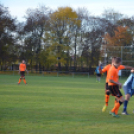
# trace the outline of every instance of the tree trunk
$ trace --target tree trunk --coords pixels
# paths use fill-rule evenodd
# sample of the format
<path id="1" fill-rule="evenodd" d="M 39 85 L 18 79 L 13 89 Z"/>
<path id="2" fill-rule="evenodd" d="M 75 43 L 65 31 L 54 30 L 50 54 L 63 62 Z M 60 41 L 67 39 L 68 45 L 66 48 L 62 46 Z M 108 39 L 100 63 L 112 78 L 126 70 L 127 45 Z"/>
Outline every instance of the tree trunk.
<path id="1" fill-rule="evenodd" d="M 74 62 L 74 73 L 76 70 L 76 46 L 77 46 L 76 42 L 77 38 L 77 31 L 76 29 L 75 41 L 75 49 Z"/>
<path id="2" fill-rule="evenodd" d="M 30 67 L 32 73 L 32 60 L 31 58 Z"/>

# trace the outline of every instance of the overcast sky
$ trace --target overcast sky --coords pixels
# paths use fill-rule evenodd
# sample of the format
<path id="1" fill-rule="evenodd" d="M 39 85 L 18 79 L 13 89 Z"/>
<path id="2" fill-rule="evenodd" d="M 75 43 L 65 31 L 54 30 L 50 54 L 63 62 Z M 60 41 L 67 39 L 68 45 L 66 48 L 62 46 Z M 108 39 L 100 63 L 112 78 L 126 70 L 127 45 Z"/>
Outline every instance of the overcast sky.
<path id="1" fill-rule="evenodd" d="M 56 9 L 61 6 L 70 6 L 74 8 L 83 7 L 87 8 L 89 12 L 93 15 L 101 15 L 105 9 L 107 9 L 111 8 L 118 12 L 122 13 L 128 16 L 130 16 L 134 15 L 134 0 L 110 0 L 112 1 L 104 0 L 0 0 L 0 3 L 6 7 L 10 8 L 8 9 L 11 15 L 18 18 L 18 20 L 22 21 L 25 19 L 23 18 L 25 14 L 27 9 L 30 8 L 37 8 L 38 6 L 43 4 L 44 5 L 53 9 Z"/>

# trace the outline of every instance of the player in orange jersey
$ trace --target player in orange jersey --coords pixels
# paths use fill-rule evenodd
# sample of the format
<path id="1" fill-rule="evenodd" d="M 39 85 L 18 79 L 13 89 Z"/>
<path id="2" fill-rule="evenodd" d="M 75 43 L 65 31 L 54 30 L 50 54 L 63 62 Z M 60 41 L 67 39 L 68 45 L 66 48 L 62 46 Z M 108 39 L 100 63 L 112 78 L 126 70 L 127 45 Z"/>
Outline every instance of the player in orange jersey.
<path id="1" fill-rule="evenodd" d="M 105 104 L 102 110 L 103 113 L 107 108 L 110 94 L 110 90 L 108 88 L 108 78 L 106 77 L 105 91 Z M 108 73 L 108 71 L 114 62 L 114 59 L 117 57 L 112 57 L 112 61 L 111 64 L 106 65 L 102 70 L 99 71 L 102 73 L 106 73 L 104 72 Z"/>
<path id="2" fill-rule="evenodd" d="M 27 71 L 25 61 L 23 59 L 22 62 L 19 66 L 19 70 L 20 76 L 18 84 L 20 84 L 20 83 L 23 78 L 24 83 L 27 84 L 25 78 L 25 71 Z"/>
<path id="3" fill-rule="evenodd" d="M 114 107 L 110 112 L 111 115 L 115 117 L 119 117 L 118 114 L 118 112 L 119 108 L 124 101 L 125 100 L 124 97 L 123 97 L 121 92 L 120 91 L 120 87 L 121 89 L 122 85 L 119 81 L 119 77 L 118 74 L 119 70 L 118 69 L 121 64 L 121 60 L 118 56 L 117 58 L 115 58 L 114 62 L 110 69 L 109 69 L 107 77 L 108 77 L 108 88 L 113 96 L 115 96 L 115 97 L 117 101 L 114 106 Z M 132 69 L 132 67 L 128 67 L 128 69 Z"/>
<path id="4" fill-rule="evenodd" d="M 102 112 L 105 112 L 107 108 L 109 100 L 110 94 L 110 90 L 108 88 L 108 77 L 106 77 L 106 81 L 105 90 L 106 88 L 105 93 L 105 104 L 102 109 Z M 114 65 L 114 61 L 116 57 L 113 57 L 112 59 L 112 63 L 105 66 L 101 71 L 101 73 L 107 72 L 107 75 L 109 70 L 111 67 L 113 63 Z M 121 65 L 119 65 L 118 70 L 119 73 L 119 70 L 126 69 L 132 69 L 132 67 Z M 117 101 L 118 100 L 115 100 L 115 104 Z"/>

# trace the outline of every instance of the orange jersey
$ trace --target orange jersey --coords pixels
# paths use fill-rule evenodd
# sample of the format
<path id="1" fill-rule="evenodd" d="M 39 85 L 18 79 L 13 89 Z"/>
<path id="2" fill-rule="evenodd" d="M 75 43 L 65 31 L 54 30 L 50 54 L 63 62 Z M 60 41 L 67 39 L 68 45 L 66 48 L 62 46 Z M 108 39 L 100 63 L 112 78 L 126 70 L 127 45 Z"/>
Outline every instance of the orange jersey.
<path id="1" fill-rule="evenodd" d="M 118 82 L 119 78 L 118 74 L 119 70 L 125 69 L 125 66 L 121 65 L 117 68 L 114 67 L 116 66 L 111 66 L 111 68 L 109 69 L 107 77 L 108 81 L 108 85 L 117 85 L 114 83 L 109 82 L 110 79 L 116 82 Z"/>
<path id="2" fill-rule="evenodd" d="M 112 65 L 110 64 L 107 65 L 100 71 L 104 73 L 107 72 L 108 74 L 108 71 Z M 106 77 L 106 83 L 108 83 L 108 77 Z"/>
<path id="3" fill-rule="evenodd" d="M 111 64 L 106 65 L 101 71 L 102 71 L 102 73 L 104 73 L 107 72 L 108 75 L 108 72 L 112 65 Z M 119 70 L 125 69 L 125 66 L 121 65 L 117 69 L 119 73 Z M 106 83 L 108 83 L 108 77 L 106 77 Z M 107 76 L 109 76 L 107 75 Z"/>
<path id="4" fill-rule="evenodd" d="M 109 64 L 105 66 L 102 70 L 103 73 L 108 71 L 112 65 L 110 64 Z"/>
<path id="5" fill-rule="evenodd" d="M 22 63 L 19 65 L 19 70 L 21 71 L 25 71 L 26 69 L 26 65 Z"/>

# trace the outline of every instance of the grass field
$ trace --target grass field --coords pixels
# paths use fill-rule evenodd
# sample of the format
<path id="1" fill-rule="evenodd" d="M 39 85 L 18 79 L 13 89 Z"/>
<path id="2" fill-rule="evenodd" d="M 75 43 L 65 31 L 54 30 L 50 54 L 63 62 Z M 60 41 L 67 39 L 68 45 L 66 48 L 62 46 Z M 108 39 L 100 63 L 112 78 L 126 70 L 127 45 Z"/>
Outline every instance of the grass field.
<path id="1" fill-rule="evenodd" d="M 132 97 L 128 105 L 128 112 L 130 115 L 126 116 L 121 114 L 123 106 L 119 109 L 120 118 L 115 118 L 108 114 L 110 110 L 114 104 L 114 97 L 110 96 L 109 106 L 106 112 L 102 114 L 101 110 L 104 104 L 104 90 L 105 78 L 102 79 L 101 83 L 96 83 L 95 77 L 86 78 L 78 77 L 74 78 L 70 77 L 54 77 L 32 76 L 26 76 L 27 84 L 26 86 L 22 81 L 20 85 L 17 84 L 19 76 L 4 75 L 0 75 L 0 134 L 134 134 L 134 126 L 133 128 L 134 120 L 134 115 L 132 112 L 134 108 L 134 98 Z M 125 79 L 121 79 L 122 84 Z"/>

